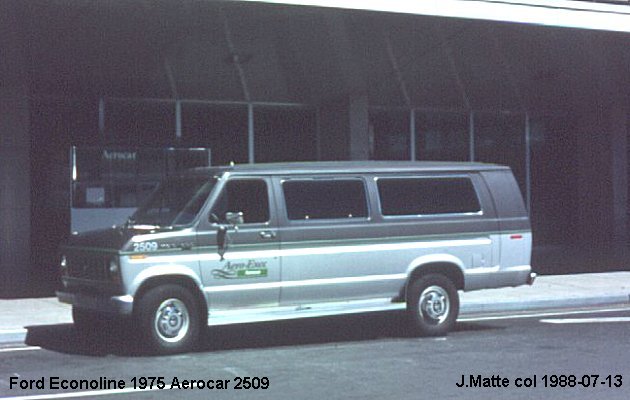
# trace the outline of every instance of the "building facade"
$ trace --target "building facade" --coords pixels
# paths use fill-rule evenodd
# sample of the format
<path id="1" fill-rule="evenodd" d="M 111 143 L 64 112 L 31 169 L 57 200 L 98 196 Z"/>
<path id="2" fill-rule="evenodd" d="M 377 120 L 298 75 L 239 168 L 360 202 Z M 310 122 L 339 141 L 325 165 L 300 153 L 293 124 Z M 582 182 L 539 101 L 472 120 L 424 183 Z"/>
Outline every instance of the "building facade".
<path id="1" fill-rule="evenodd" d="M 71 174 L 70 148 L 106 146 L 126 148 L 210 147 L 213 164 L 313 160 L 452 160 L 496 162 L 513 168 L 532 218 L 535 246 L 534 266 L 542 272 L 573 272 L 623 267 L 628 237 L 628 141 L 630 110 L 630 6 L 621 2 L 542 1 L 498 2 L 448 0 L 439 7 L 433 2 L 385 2 L 377 9 L 351 9 L 356 2 L 273 2 L 184 0 L 85 2 L 77 0 L 0 1 L 0 296 L 25 295 L 39 286 L 53 287 L 56 281 L 56 247 L 70 232 Z M 466 3 L 479 3 L 474 10 Z"/>

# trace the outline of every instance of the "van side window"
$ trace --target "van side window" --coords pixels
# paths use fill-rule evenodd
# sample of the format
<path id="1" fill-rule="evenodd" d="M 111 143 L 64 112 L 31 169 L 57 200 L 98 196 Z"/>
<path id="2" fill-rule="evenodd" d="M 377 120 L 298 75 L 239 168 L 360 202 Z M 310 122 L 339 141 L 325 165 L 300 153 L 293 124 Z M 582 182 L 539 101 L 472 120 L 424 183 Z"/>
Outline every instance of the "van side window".
<path id="1" fill-rule="evenodd" d="M 480 204 L 471 180 L 463 177 L 454 177 L 452 178 L 378 178 L 377 183 L 381 206 L 381 211 L 384 216 L 425 215 L 461 213 L 475 213 L 481 211 Z"/>
<path id="2" fill-rule="evenodd" d="M 270 216 L 269 209 L 269 201 L 266 181 L 258 179 L 235 179 L 228 181 L 214 207 L 212 212 L 218 217 L 221 222 L 225 222 L 225 216 L 226 212 L 243 212 L 244 223 L 263 223 L 269 221 Z"/>
<path id="3" fill-rule="evenodd" d="M 368 213 L 364 182 L 358 179 L 322 180 L 292 180 L 284 182 L 282 186 L 289 220 L 328 219 L 351 218 L 366 218 Z"/>

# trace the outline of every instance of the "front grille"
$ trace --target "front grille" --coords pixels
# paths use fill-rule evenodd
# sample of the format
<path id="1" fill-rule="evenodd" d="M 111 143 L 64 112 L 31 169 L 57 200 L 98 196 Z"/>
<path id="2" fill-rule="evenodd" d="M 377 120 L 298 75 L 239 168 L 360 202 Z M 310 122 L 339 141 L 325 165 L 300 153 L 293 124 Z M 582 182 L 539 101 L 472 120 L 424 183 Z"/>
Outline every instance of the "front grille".
<path id="1" fill-rule="evenodd" d="M 109 258 L 105 255 L 96 253 L 78 252 L 74 252 L 65 256 L 68 267 L 68 273 L 70 277 L 74 278 L 90 280 L 108 280 L 108 264 Z"/>

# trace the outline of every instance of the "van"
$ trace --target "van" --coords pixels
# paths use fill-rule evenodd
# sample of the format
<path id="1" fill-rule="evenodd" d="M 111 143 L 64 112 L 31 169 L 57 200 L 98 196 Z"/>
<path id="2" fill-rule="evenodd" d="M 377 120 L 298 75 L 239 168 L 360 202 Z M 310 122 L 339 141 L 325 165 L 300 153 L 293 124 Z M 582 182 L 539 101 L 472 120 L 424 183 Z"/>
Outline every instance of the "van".
<path id="1" fill-rule="evenodd" d="M 459 310 L 458 290 L 464 291 L 531 284 L 535 277 L 530 266 L 532 236 L 529 219 L 516 181 L 508 167 L 481 163 L 420 162 L 378 162 L 368 161 L 255 164 L 203 168 L 167 178 L 125 224 L 108 229 L 72 235 L 62 250 L 61 264 L 63 289 L 57 293 L 59 301 L 71 304 L 74 322 L 78 330 L 91 331 L 107 321 L 131 318 L 149 350 L 163 354 L 192 350 L 204 326 L 405 309 L 410 330 L 420 336 L 444 335 L 454 326 Z"/>

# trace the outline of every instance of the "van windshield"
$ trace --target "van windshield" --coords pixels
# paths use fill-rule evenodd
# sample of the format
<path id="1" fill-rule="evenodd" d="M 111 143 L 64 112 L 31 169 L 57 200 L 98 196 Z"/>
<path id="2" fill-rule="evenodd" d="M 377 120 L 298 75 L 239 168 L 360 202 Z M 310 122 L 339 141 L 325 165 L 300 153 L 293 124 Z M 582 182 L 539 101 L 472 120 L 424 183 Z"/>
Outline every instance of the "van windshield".
<path id="1" fill-rule="evenodd" d="M 129 219 L 128 225 L 135 227 L 146 225 L 163 228 L 187 225 L 191 223 L 200 211 L 208 196 L 216 183 L 216 178 L 198 177 L 180 177 L 168 178 L 161 183 L 151 195 L 146 203 L 137 210 Z"/>

